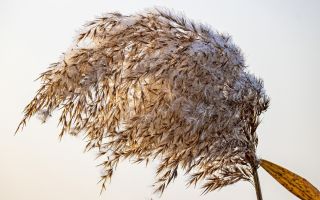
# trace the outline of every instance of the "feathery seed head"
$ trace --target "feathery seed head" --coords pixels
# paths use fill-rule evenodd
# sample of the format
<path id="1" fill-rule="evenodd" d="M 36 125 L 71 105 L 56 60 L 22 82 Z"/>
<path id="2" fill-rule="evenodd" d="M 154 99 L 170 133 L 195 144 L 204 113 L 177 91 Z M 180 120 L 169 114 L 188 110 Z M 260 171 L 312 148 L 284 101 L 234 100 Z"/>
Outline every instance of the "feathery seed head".
<path id="1" fill-rule="evenodd" d="M 74 44 L 59 62 L 53 63 L 49 69 L 41 75 L 42 85 L 37 94 L 25 110 L 25 115 L 19 127 L 24 126 L 27 119 L 37 113 L 42 114 L 44 120 L 54 109 L 62 108 L 60 121 L 62 128 L 60 136 L 66 133 L 76 135 L 81 132 L 87 135 L 88 140 L 87 149 L 97 148 L 100 156 L 104 157 L 102 181 L 104 189 L 106 180 L 110 179 L 117 164 L 121 159 L 134 158 L 138 162 L 155 158 L 161 160 L 157 172 L 156 190 L 162 192 L 177 175 L 178 166 L 190 175 L 189 184 L 195 184 L 199 181 L 204 181 L 204 191 L 207 192 L 243 180 L 252 180 L 252 164 L 256 165 L 257 160 L 255 154 L 257 143 L 256 129 L 259 122 L 259 115 L 267 109 L 269 100 L 264 91 L 262 81 L 246 71 L 244 59 L 239 48 L 234 45 L 229 36 L 218 33 L 203 25 L 187 20 L 182 16 L 176 16 L 165 10 L 155 9 L 134 15 L 126 16 L 116 13 L 110 13 L 86 24 L 76 39 Z"/>

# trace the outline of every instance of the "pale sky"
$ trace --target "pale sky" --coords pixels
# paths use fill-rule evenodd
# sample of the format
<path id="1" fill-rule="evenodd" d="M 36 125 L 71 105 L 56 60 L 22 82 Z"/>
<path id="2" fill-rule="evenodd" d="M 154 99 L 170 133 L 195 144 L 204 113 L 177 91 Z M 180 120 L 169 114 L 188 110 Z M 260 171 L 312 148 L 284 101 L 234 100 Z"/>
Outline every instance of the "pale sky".
<path id="1" fill-rule="evenodd" d="M 203 200 L 256 199 L 254 187 L 246 182 L 240 182 L 202 196 L 199 188 L 185 188 L 186 178 L 182 172 L 160 198 L 152 193 L 152 186 L 155 175 L 155 163 L 146 166 L 142 164 L 138 165 L 124 162 L 119 165 L 107 190 L 100 196 L 100 187 L 96 184 L 99 180 L 100 172 L 94 152 L 83 153 L 85 142 L 80 138 L 67 136 L 60 142 L 58 138 L 57 115 L 54 115 L 45 125 L 35 118 L 30 120 L 26 128 L 14 137 L 14 132 L 21 118 L 24 106 L 32 99 L 40 85 L 40 81 L 34 81 L 52 62 L 56 62 L 62 53 L 69 47 L 76 32 L 85 22 L 106 12 L 118 11 L 125 14 L 131 14 L 157 5 L 183 12 L 189 18 L 204 23 L 221 32 L 229 33 L 244 53 L 249 70 L 264 80 L 267 94 L 271 97 L 270 107 L 263 117 L 262 123 L 258 128 L 259 141 L 258 150 L 259 157 L 275 162 L 303 176 L 318 188 L 320 187 L 320 158 L 319 154 L 320 94 L 320 61 L 320 1 L 293 0 L 243 1 L 236 0 L 232 1 L 207 1 L 133 0 L 120 1 L 102 0 L 81 1 L 55 0 L 50 2 L 37 0 L 22 1 L 14 0 L 0 0 L 0 53 L 1 81 L 0 88 L 1 94 L 0 137 L 0 200 L 103 200 L 123 200 L 132 199 L 136 200 L 157 199 L 174 200 L 179 199 L 190 200 L 199 199 Z M 262 169 L 258 169 L 260 177 L 264 199 L 298 199 L 281 186 Z"/>

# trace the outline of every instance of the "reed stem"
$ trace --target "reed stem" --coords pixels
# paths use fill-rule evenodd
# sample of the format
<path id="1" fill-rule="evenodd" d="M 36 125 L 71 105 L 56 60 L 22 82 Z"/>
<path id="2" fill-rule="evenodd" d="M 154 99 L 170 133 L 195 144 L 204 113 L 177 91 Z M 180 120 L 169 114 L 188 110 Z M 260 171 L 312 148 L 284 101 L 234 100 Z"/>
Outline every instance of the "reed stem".
<path id="1" fill-rule="evenodd" d="M 257 166 L 252 166 L 253 170 L 254 183 L 257 197 L 257 200 L 263 200 L 262 195 L 260 184 L 259 178 L 257 170 Z"/>

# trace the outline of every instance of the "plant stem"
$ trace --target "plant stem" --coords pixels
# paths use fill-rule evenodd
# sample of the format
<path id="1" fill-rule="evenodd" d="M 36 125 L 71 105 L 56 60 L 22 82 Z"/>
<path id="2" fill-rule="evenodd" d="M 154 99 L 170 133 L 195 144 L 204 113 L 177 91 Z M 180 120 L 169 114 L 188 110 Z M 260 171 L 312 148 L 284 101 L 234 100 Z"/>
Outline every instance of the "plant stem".
<path id="1" fill-rule="evenodd" d="M 262 195 L 260 184 L 259 178 L 257 170 L 257 167 L 252 165 L 253 173 L 255 187 L 257 198 L 257 200 L 263 200 Z"/>

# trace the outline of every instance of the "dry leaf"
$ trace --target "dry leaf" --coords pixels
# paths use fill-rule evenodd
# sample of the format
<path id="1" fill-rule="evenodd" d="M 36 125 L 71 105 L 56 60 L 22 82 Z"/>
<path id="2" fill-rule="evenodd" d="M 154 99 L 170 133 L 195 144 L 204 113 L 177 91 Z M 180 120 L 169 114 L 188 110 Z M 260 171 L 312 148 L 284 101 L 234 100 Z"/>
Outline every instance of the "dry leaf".
<path id="1" fill-rule="evenodd" d="M 280 166 L 268 161 L 261 159 L 260 161 L 260 165 L 273 177 L 282 185 L 288 190 L 294 194 L 298 197 L 303 200 L 320 200 L 320 194 L 319 190 L 312 185 L 312 184 L 302 177 Z"/>

